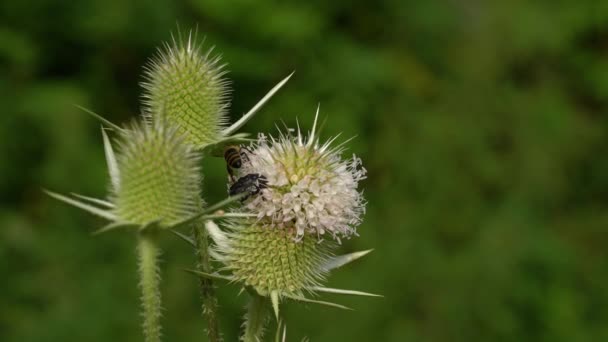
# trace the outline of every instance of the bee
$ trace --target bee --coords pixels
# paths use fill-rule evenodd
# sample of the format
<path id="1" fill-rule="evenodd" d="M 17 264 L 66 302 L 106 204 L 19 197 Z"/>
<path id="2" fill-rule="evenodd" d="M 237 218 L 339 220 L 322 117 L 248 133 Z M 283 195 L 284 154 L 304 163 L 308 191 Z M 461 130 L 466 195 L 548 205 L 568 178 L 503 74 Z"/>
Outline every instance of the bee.
<path id="1" fill-rule="evenodd" d="M 247 194 L 240 201 L 244 201 L 251 196 L 257 195 L 261 190 L 267 187 L 268 182 L 265 176 L 255 173 L 251 173 L 253 174 L 248 174 L 240 178 L 230 186 L 229 193 L 230 196 L 233 196 L 244 193 Z"/>
<path id="2" fill-rule="evenodd" d="M 235 169 L 239 169 L 245 164 L 243 163 L 249 162 L 249 158 L 246 154 L 250 151 L 246 148 L 235 145 L 228 145 L 224 150 L 224 158 L 227 164 L 227 171 L 229 175 L 232 182 L 236 181 Z"/>

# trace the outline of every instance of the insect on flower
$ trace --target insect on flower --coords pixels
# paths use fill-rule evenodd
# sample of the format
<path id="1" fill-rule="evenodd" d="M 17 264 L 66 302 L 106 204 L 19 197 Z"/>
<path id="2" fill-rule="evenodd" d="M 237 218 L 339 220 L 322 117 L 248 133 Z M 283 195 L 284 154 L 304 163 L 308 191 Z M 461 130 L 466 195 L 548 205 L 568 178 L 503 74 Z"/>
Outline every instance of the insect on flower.
<path id="1" fill-rule="evenodd" d="M 231 183 L 236 181 L 235 169 L 240 169 L 244 164 L 249 162 L 249 158 L 247 155 L 249 149 L 236 145 L 228 145 L 224 150 L 224 158 L 227 164 L 227 171 L 229 175 Z"/>
<path id="2" fill-rule="evenodd" d="M 265 176 L 255 173 L 244 176 L 238 179 L 235 183 L 230 186 L 229 192 L 230 196 L 234 196 L 242 193 L 247 194 L 241 200 L 244 201 L 251 196 L 256 195 L 263 189 L 267 187 L 268 182 Z"/>

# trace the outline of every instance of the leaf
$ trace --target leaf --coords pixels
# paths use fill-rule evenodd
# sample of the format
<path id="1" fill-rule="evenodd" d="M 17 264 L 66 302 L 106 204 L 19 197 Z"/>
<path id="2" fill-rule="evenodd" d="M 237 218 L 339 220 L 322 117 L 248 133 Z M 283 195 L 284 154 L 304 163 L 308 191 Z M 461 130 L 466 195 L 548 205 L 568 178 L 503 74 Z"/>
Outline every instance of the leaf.
<path id="1" fill-rule="evenodd" d="M 108 208 L 113 208 L 115 207 L 113 203 L 104 200 L 91 197 L 82 195 L 75 193 L 69 193 L 73 196 L 78 198 L 82 200 L 85 200 L 93 204 L 96 204 L 104 206 Z"/>
<path id="2" fill-rule="evenodd" d="M 234 213 L 228 212 L 230 213 L 222 213 L 206 215 L 200 216 L 201 220 L 221 219 L 232 218 L 253 218 L 257 217 L 257 214 L 247 213 Z"/>
<path id="3" fill-rule="evenodd" d="M 202 221 L 219 218 L 242 217 L 255 217 L 255 215 L 243 213 L 235 213 L 213 214 L 207 215 L 208 212 L 214 211 L 228 204 L 238 200 L 247 194 L 239 194 L 239 195 L 228 198 L 188 218 L 163 228 L 171 229 L 175 230 L 183 227 L 197 220 L 201 220 Z"/>
<path id="4" fill-rule="evenodd" d="M 107 225 L 93 232 L 92 235 L 97 235 L 108 232 L 109 231 L 118 229 L 123 228 L 128 228 L 132 227 L 134 228 L 139 226 L 139 225 L 131 223 L 119 222 L 115 222 Z"/>
<path id="5" fill-rule="evenodd" d="M 312 291 L 316 291 L 320 292 L 331 293 L 343 294 L 352 295 L 366 296 L 375 297 L 383 297 L 382 295 L 374 294 L 365 292 L 350 290 L 339 289 L 322 287 L 314 286 L 316 287 L 309 287 L 308 289 Z"/>
<path id="6" fill-rule="evenodd" d="M 196 248 L 196 244 L 195 241 L 186 235 L 176 230 L 172 229 L 168 230 L 174 234 L 191 245 Z"/>
<path id="7" fill-rule="evenodd" d="M 224 149 L 226 145 L 245 143 L 255 141 L 255 139 L 246 138 L 250 135 L 246 133 L 238 133 L 233 135 L 223 138 L 216 142 L 212 144 L 207 145 L 201 150 L 207 155 L 218 157 L 223 157 Z"/>
<path id="8" fill-rule="evenodd" d="M 232 277 L 218 274 L 216 273 L 208 273 L 196 270 L 188 269 L 184 269 L 184 271 L 200 276 L 205 278 L 217 280 L 223 280 L 231 282 L 235 280 Z"/>
<path id="9" fill-rule="evenodd" d="M 252 109 L 241 117 L 238 121 L 223 131 L 223 135 L 227 136 L 233 133 L 239 129 L 259 111 L 260 108 L 276 93 L 290 78 L 295 72 L 294 71 L 284 79 L 272 88 Z"/>
<path id="10" fill-rule="evenodd" d="M 108 167 L 108 171 L 111 181 L 113 189 L 116 191 L 119 189 L 120 183 L 120 175 L 116 158 L 110 141 L 105 131 L 102 126 L 102 134 L 107 165 Z"/>
<path id="11" fill-rule="evenodd" d="M 333 270 L 358 259 L 370 253 L 374 249 L 369 249 L 371 250 L 366 250 L 347 254 L 331 258 L 331 259 L 322 266 L 327 271 Z"/>
<path id="12" fill-rule="evenodd" d="M 311 303 L 316 304 L 324 305 L 337 308 L 348 310 L 352 310 L 351 308 L 338 304 L 330 302 L 310 299 L 303 297 L 291 295 L 286 297 L 299 301 Z"/>
<path id="13" fill-rule="evenodd" d="M 204 209 L 202 213 L 205 214 L 211 213 L 228 205 L 234 202 L 238 201 L 247 195 L 246 193 L 242 193 L 235 196 L 230 196 L 225 199 L 210 206 Z"/>
<path id="14" fill-rule="evenodd" d="M 116 220 L 116 216 L 110 212 L 103 209 L 99 208 L 93 206 L 56 193 L 43 189 L 43 191 L 52 197 L 63 202 L 84 210 L 88 212 L 106 219 L 111 220 Z"/>
<path id="15" fill-rule="evenodd" d="M 163 228 L 169 229 L 176 230 L 192 223 L 198 219 L 200 219 L 204 216 L 204 212 L 202 212 L 194 215 L 188 218 L 165 227 Z"/>
<path id="16" fill-rule="evenodd" d="M 90 110 L 78 105 L 74 105 L 78 108 L 89 114 L 108 126 L 109 127 L 119 132 L 123 132 L 125 130 L 124 129 L 115 124 L 96 113 Z"/>

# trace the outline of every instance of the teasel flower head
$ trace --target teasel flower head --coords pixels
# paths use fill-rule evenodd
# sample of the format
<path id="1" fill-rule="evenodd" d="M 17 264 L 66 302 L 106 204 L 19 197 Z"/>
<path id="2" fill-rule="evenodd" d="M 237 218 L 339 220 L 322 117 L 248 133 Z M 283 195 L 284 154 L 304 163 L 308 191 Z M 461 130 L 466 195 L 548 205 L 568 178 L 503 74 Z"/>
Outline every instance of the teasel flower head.
<path id="1" fill-rule="evenodd" d="M 119 152 L 117 156 L 117 163 L 120 180 L 117 186 L 113 188 L 111 199 L 115 206 L 114 212 L 121 221 L 143 224 L 157 220 L 163 225 L 171 225 L 194 215 L 200 212 L 200 196 L 201 174 L 199 167 L 200 163 L 200 157 L 184 140 L 183 136 L 173 127 L 155 123 L 156 124 L 134 124 L 131 129 L 125 130 L 119 140 Z"/>
<path id="2" fill-rule="evenodd" d="M 185 135 L 187 142 L 198 148 L 215 143 L 223 138 L 222 133 L 228 122 L 227 112 L 230 104 L 230 94 L 229 81 L 224 78 L 226 73 L 225 64 L 221 63 L 219 56 L 214 56 L 211 49 L 204 53 L 195 36 L 191 31 L 187 39 L 182 39 L 181 34 L 171 44 L 167 43 L 150 62 L 145 69 L 145 80 L 142 84 L 144 91 L 143 97 L 144 113 L 145 117 L 152 121 L 163 120 L 167 123 L 178 127 L 178 131 Z"/>
<path id="3" fill-rule="evenodd" d="M 226 269 L 231 271 L 233 279 L 256 290 L 259 295 L 266 296 L 275 291 L 282 295 L 303 296 L 305 290 L 318 286 L 324 280 L 326 273 L 323 266 L 332 256 L 333 244 L 318 244 L 315 236 L 306 236 L 299 240 L 295 239 L 293 232 L 287 229 L 271 229 L 254 219 L 229 220 L 224 227 L 225 238 L 219 237 L 217 229 L 211 235 L 217 243 L 211 254 L 215 259 L 223 263 Z"/>
<path id="4" fill-rule="evenodd" d="M 341 238 L 356 235 L 356 228 L 361 222 L 361 217 L 365 211 L 365 202 L 361 193 L 358 189 L 358 183 L 366 177 L 366 171 L 362 166 L 361 160 L 354 155 L 350 159 L 342 160 L 343 144 L 332 147 L 333 138 L 322 145 L 315 133 L 317 113 L 312 131 L 306 139 L 298 129 L 297 135 L 281 134 L 278 139 L 261 135 L 256 143 L 249 148 L 248 158 L 250 162 L 244 166 L 243 173 L 255 173 L 265 178 L 267 184 L 260 192 L 260 196 L 253 196 L 246 204 L 246 209 L 256 214 L 258 219 L 269 229 L 292 230 L 297 240 L 302 239 L 306 233 L 322 239 L 328 235 L 339 242 Z"/>
<path id="5" fill-rule="evenodd" d="M 372 295 L 364 292 L 325 288 L 322 284 L 329 271 L 364 255 L 370 251 L 359 252 L 340 256 L 333 256 L 341 238 L 354 236 L 364 210 L 365 202 L 357 188 L 359 182 L 366 177 L 360 159 L 341 160 L 342 146 L 331 147 L 333 139 L 326 143 L 320 144 L 315 132 L 318 111 L 312 131 L 306 139 L 299 130 L 296 135 L 283 134 L 277 139 L 263 136 L 254 144 L 244 151 L 244 162 L 239 175 L 254 174 L 265 178 L 265 184 L 260 189 L 249 194 L 239 211 L 253 217 L 227 220 L 222 228 L 209 220 L 207 228 L 214 243 L 210 252 L 212 257 L 223 264 L 227 275 L 214 275 L 238 283 L 262 296 L 270 297 L 277 316 L 280 298 L 287 298 L 342 307 L 341 305 L 306 298 L 306 293 L 327 292 L 361 295 Z"/>
<path id="6" fill-rule="evenodd" d="M 97 231 L 98 233 L 118 228 L 135 227 L 142 229 L 149 227 L 172 228 L 186 224 L 200 215 L 202 203 L 200 196 L 201 187 L 200 156 L 190 145 L 184 142 L 184 138 L 175 127 L 156 123 L 140 122 L 134 123 L 126 128 L 112 127 L 119 134 L 116 140 L 117 152 L 115 152 L 106 131 L 102 129 L 105 151 L 111 183 L 108 199 L 99 199 L 75 194 L 71 197 L 48 192 L 53 197 L 112 221 L 108 225 Z"/>

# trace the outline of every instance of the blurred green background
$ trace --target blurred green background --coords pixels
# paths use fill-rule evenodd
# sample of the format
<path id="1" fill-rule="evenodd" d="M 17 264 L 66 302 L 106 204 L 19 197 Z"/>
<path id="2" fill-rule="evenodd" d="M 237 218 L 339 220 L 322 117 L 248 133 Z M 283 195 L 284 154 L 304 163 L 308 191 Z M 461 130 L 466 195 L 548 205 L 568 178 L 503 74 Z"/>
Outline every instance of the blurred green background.
<path id="1" fill-rule="evenodd" d="M 122 232 L 92 238 L 89 233 L 105 222 L 42 195 L 41 188 L 103 196 L 108 184 L 98 122 L 72 105 L 88 107 L 119 124 L 138 116 L 142 67 L 176 27 L 197 28 L 229 65 L 234 92 L 231 114 L 234 121 L 275 84 L 294 69 L 297 74 L 244 131 L 275 132 L 274 124 L 282 120 L 293 127 L 297 116 L 303 127 L 310 127 L 316 107 L 320 101 L 325 139 L 342 132 L 344 139 L 357 135 L 348 152 L 361 156 L 370 176 L 362 185 L 370 205 L 358 238 L 344 242 L 341 252 L 375 248 L 371 255 L 332 274 L 328 285 L 385 294 L 383 299 L 323 296 L 355 308 L 356 312 L 287 303 L 288 341 L 300 341 L 305 335 L 313 341 L 608 341 L 608 1 L 353 1 L 311 1 L 291 4 L 279 1 L 160 0 L 0 1 L 0 341 L 141 341 L 133 236 Z M 167 341 L 204 341 L 196 281 L 182 270 L 195 260 L 187 245 L 169 235 L 163 239 L 164 334 Z M 220 287 L 222 324 L 227 341 L 236 341 L 246 296 L 236 296 L 237 286 Z M 204 189 L 209 202 L 221 199 L 226 190 L 223 160 L 206 159 Z"/>

